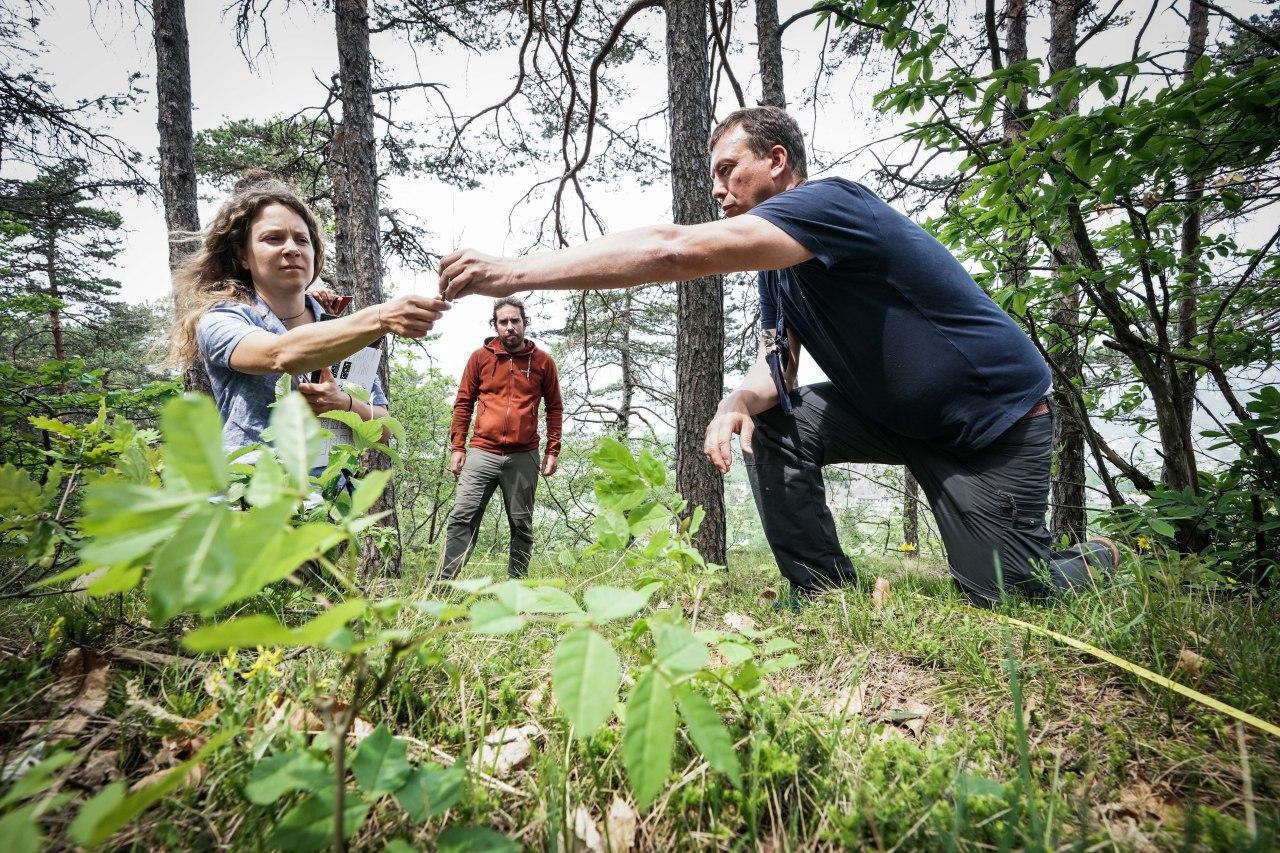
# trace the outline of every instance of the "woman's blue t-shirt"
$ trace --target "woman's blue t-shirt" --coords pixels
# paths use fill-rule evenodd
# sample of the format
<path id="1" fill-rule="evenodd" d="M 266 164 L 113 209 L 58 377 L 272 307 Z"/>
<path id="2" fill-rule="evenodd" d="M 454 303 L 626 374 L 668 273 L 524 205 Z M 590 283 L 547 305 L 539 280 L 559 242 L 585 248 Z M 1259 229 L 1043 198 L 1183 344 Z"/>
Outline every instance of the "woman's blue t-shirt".
<path id="1" fill-rule="evenodd" d="M 1049 369 L 1027 335 L 981 290 L 954 256 L 933 237 L 863 186 L 839 177 L 811 181 L 771 198 L 749 212 L 774 224 L 814 254 L 814 259 L 792 267 L 758 274 L 762 327 L 775 329 L 780 308 L 787 333 L 795 335 L 836 387 L 866 416 L 897 434 L 966 452 L 979 450 L 998 437 L 1050 390 Z"/>

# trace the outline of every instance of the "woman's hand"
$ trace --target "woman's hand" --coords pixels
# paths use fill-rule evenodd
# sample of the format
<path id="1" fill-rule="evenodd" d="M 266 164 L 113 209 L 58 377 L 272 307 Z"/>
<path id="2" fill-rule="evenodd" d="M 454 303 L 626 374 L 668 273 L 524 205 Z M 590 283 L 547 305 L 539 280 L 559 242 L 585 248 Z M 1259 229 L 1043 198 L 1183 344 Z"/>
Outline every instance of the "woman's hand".
<path id="1" fill-rule="evenodd" d="M 321 368 L 320 381 L 315 383 L 307 382 L 299 382 L 298 391 L 303 394 L 315 416 L 332 411 L 350 411 L 354 403 L 352 396 L 340 388 L 329 367 Z"/>
<path id="2" fill-rule="evenodd" d="M 452 307 L 449 302 L 439 298 L 416 295 L 409 295 L 390 300 L 377 306 L 379 324 L 385 330 L 402 337 L 419 338 L 427 334 L 446 311 Z"/>

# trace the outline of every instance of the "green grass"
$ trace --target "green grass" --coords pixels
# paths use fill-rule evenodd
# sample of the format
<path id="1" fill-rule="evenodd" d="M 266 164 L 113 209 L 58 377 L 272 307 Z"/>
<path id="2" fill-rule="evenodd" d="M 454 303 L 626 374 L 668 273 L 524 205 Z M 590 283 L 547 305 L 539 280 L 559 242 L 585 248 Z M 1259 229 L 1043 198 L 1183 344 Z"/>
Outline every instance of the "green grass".
<path id="1" fill-rule="evenodd" d="M 722 626 L 725 613 L 744 614 L 798 642 L 802 666 L 769 677 L 761 694 L 718 700 L 735 736 L 746 779 L 741 791 L 708 770 L 682 734 L 667 790 L 640 820 L 639 849 L 789 850 L 847 848 L 915 850 L 1058 849 L 1273 849 L 1280 824 L 1280 741 L 1252 729 L 1243 731 L 1252 792 L 1246 797 L 1236 724 L 1221 715 L 1039 635 L 1007 627 L 963 602 L 940 567 L 901 558 L 864 561 L 858 586 L 823 596 L 797 614 L 773 612 L 761 594 L 780 580 L 767 553 L 735 553 L 722 581 L 695 603 L 668 592 L 654 603 L 697 612 L 697 628 Z M 616 793 L 628 799 L 616 720 L 588 742 L 571 741 L 551 702 L 548 667 L 557 632 L 536 624 L 515 637 L 444 636 L 431 641 L 406 666 L 381 703 L 363 715 L 373 725 L 384 722 L 435 761 L 472 755 L 490 731 L 534 721 L 543 729 L 528 763 L 493 786 L 473 777 L 458 807 L 422 826 L 413 826 L 390 798 L 377 805 L 359 832 L 355 846 L 378 851 L 394 837 L 424 848 L 445 825 L 488 825 L 532 848 L 571 849 L 574 811 L 585 805 L 599 822 Z M 307 737 L 293 725 L 267 725 L 281 696 L 312 705 L 319 695 L 343 696 L 333 657 L 313 652 L 284 660 L 277 676 L 242 677 L 256 655 L 242 651 L 227 694 L 212 699 L 200 669 L 116 664 L 109 702 L 73 745 L 114 726 L 98 748 L 116 750 L 114 771 L 131 780 L 153 770 L 159 752 L 189 744 L 190 731 L 128 702 L 124 683 L 134 678 L 138 693 L 173 716 L 241 723 L 240 749 L 224 751 L 205 770 L 202 783 L 169 797 L 112 842 L 125 848 L 258 847 L 288 806 L 254 807 L 241 794 L 255 755 Z M 1192 566 L 1148 560 L 1130 563 L 1111 587 L 1045 604 L 1011 602 L 1001 612 L 1081 639 L 1275 723 L 1280 717 L 1280 600 L 1186 581 Z M 135 602 L 86 605 L 46 598 L 0 610 L 5 656 L 0 662 L 0 743 L 7 757 L 32 720 L 54 713 L 43 696 L 57 661 L 74 644 L 176 652 L 172 635 L 140 627 L 144 616 Z M 571 593 L 597 583 L 625 585 L 630 579 L 613 563 L 586 561 L 567 570 L 544 555 L 533 577 L 562 577 Z M 433 554 L 399 578 L 378 582 L 377 595 L 419 595 Z M 271 609 L 289 616 L 305 605 L 298 591 L 286 586 L 269 593 Z M 45 831 L 56 838 L 74 814 L 74 802 L 48 819 Z M 1183 648 L 1206 659 L 1197 674 L 1174 670 Z M 893 583 L 887 606 L 877 609 L 870 594 L 877 576 Z M 473 561 L 466 574 L 502 574 L 503 560 Z M 72 773 L 64 789 L 82 797 Z M 49 640 L 50 625 L 64 617 L 58 636 Z"/>

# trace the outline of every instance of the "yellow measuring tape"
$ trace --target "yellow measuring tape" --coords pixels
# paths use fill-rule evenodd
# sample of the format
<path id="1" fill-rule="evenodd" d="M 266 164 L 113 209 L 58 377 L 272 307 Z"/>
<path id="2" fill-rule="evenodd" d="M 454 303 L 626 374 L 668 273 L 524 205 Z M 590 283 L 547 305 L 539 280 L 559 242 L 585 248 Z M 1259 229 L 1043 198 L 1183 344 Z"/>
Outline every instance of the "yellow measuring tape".
<path id="1" fill-rule="evenodd" d="M 1077 639 L 1015 618 L 987 612 L 976 611 L 999 621 L 1031 631 L 1082 651 L 1148 681 L 1164 687 L 1267 733 L 1280 739 L 1280 727 L 1220 701 L 1166 677 Z"/>

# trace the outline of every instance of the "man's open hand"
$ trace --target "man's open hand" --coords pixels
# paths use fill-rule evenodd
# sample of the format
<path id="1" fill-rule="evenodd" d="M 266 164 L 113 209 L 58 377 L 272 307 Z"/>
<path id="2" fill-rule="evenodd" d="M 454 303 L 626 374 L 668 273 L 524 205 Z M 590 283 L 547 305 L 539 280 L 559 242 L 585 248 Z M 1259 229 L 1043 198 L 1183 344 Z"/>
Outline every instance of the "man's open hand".
<path id="1" fill-rule="evenodd" d="M 453 451 L 449 466 L 450 471 L 454 476 L 459 476 L 465 463 L 466 457 L 465 451 Z"/>
<path id="2" fill-rule="evenodd" d="M 753 454 L 751 443 L 754 430 L 754 424 L 751 416 L 744 408 L 722 408 L 708 425 L 705 432 L 704 455 L 723 475 L 731 469 L 733 455 L 732 436 L 738 433 L 740 446 L 744 455 L 749 456 Z"/>
<path id="3" fill-rule="evenodd" d="M 471 294 L 502 297 L 511 295 L 515 290 L 511 282 L 513 262 L 509 259 L 486 255 L 467 248 L 443 258 L 440 265 L 440 293 L 446 299 L 451 300 Z"/>
<path id="4" fill-rule="evenodd" d="M 383 329 L 402 337 L 419 338 L 427 334 L 446 311 L 452 306 L 443 299 L 418 295 L 408 295 L 390 300 L 378 306 L 378 317 Z"/>

